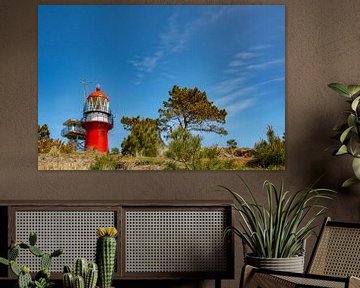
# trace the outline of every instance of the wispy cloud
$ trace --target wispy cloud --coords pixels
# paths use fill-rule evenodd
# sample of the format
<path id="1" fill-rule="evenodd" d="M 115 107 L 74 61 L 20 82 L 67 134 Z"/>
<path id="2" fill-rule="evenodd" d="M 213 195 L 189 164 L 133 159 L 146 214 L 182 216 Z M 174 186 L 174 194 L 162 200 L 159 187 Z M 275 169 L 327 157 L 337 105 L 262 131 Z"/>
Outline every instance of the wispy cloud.
<path id="1" fill-rule="evenodd" d="M 246 87 L 243 86 L 243 83 L 239 83 L 238 87 L 233 86 L 232 92 L 214 100 L 215 104 L 221 107 L 224 107 L 229 114 L 237 113 L 253 105 L 258 97 L 266 94 L 268 92 L 262 92 L 260 90 L 263 86 L 273 82 L 279 82 L 284 81 L 284 77 L 276 77 L 274 78 L 260 82 L 254 84 Z M 235 79 L 229 79 L 228 82 L 236 84 L 236 81 L 231 81 Z M 222 84 L 226 83 L 223 80 Z"/>
<path id="2" fill-rule="evenodd" d="M 230 79 L 229 79 L 222 81 L 217 84 L 215 88 L 218 93 L 224 94 L 228 93 L 236 89 L 244 80 L 244 78 L 242 77 L 238 77 Z"/>
<path id="3" fill-rule="evenodd" d="M 224 72 L 229 74 L 234 73 L 241 71 L 239 70 L 245 68 L 250 69 L 261 69 L 261 68 L 260 64 L 264 65 L 264 63 L 259 63 L 259 59 L 260 59 L 264 52 L 260 51 L 263 50 L 273 47 L 270 45 L 256 45 L 254 46 L 248 47 L 248 48 L 242 51 L 238 52 L 233 55 L 231 60 L 229 62 L 226 69 L 225 68 Z M 270 66 L 271 63 L 266 64 Z"/>
<path id="4" fill-rule="evenodd" d="M 181 20 L 176 12 L 169 17 L 165 26 L 167 28 L 160 34 L 158 45 L 154 52 L 149 55 L 143 56 L 138 56 L 130 62 L 138 73 L 136 79 L 135 84 L 140 84 L 145 75 L 154 71 L 161 61 L 166 57 L 180 52 L 186 48 L 186 46 L 195 32 L 203 26 L 206 26 L 218 20 L 223 15 L 226 10 L 224 9 L 220 9 L 216 11 L 204 10 L 196 19 L 186 23 L 182 23 Z"/>
<path id="5" fill-rule="evenodd" d="M 236 67 L 243 66 L 247 64 L 247 62 L 242 60 L 235 59 L 231 61 L 230 61 L 228 65 L 228 67 Z"/>
<path id="6" fill-rule="evenodd" d="M 249 59 L 259 56 L 259 54 L 249 51 L 247 52 L 240 52 L 236 54 L 235 54 L 234 58 L 245 59 L 243 60 L 248 59 Z"/>
<path id="7" fill-rule="evenodd" d="M 270 45 L 255 45 L 257 46 L 252 46 L 250 49 L 250 50 L 255 51 L 267 49 L 273 47 Z"/>
<path id="8" fill-rule="evenodd" d="M 217 104 L 215 105 L 223 106 L 228 104 L 242 96 L 247 95 L 247 96 L 250 94 L 255 93 L 256 89 L 256 87 L 255 86 L 252 86 L 248 87 L 242 88 L 232 93 L 226 95 L 222 97 L 218 98 L 214 101 Z"/>
<path id="9" fill-rule="evenodd" d="M 248 65 L 246 68 L 249 69 L 265 69 L 269 67 L 270 66 L 278 64 L 284 63 L 284 58 L 278 58 L 280 59 L 276 59 L 264 62 L 261 63 Z"/>
<path id="10" fill-rule="evenodd" d="M 255 98 L 247 98 L 238 101 L 230 105 L 225 108 L 228 113 L 233 114 L 237 113 L 246 109 L 254 105 L 256 101 L 255 102 Z"/>

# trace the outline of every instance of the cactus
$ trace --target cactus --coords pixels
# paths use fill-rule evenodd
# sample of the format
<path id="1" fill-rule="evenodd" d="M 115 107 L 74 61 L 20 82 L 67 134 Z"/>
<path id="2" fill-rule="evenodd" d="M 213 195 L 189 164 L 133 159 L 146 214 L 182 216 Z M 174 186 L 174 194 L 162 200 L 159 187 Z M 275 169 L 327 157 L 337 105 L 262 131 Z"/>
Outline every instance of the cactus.
<path id="1" fill-rule="evenodd" d="M 31 253 L 36 256 L 39 257 L 43 256 L 44 253 L 37 247 L 35 246 L 30 245 L 29 248 L 28 248 Z"/>
<path id="2" fill-rule="evenodd" d="M 16 245 L 16 246 L 8 251 L 8 254 L 9 260 L 16 260 L 17 256 L 18 258 L 19 252 L 19 246 Z"/>
<path id="3" fill-rule="evenodd" d="M 37 237 L 36 233 L 32 232 L 31 232 L 29 236 L 29 243 L 31 246 L 35 246 L 37 241 Z"/>
<path id="4" fill-rule="evenodd" d="M 77 276 L 81 276 L 84 280 L 85 278 L 86 272 L 88 267 L 88 263 L 86 258 L 78 258 L 75 262 L 74 270 L 74 274 Z"/>
<path id="5" fill-rule="evenodd" d="M 40 263 L 41 269 L 45 269 L 45 268 L 49 269 L 51 264 L 52 258 L 50 254 L 44 253 L 42 257 L 41 256 L 41 261 Z"/>
<path id="6" fill-rule="evenodd" d="M 50 273 L 49 268 L 53 257 L 59 256 L 63 253 L 63 249 L 59 249 L 50 254 L 45 253 L 35 246 L 37 237 L 35 233 L 30 233 L 29 240 L 29 244 L 23 242 L 17 243 L 15 241 L 11 241 L 11 244 L 8 251 L 8 259 L 0 257 L 0 263 L 6 265 L 10 266 L 12 271 L 18 278 L 18 284 L 19 288 L 38 287 L 51 287 L 43 285 L 49 285 L 53 282 L 50 281 Z M 41 257 L 41 264 L 40 262 L 41 270 L 35 275 L 35 281 L 32 280 L 29 267 L 25 266 L 19 267 L 16 262 L 20 249 L 28 250 L 29 252 L 38 257 Z"/>
<path id="7" fill-rule="evenodd" d="M 112 276 L 114 269 L 116 254 L 116 239 L 117 231 L 115 227 L 109 227 L 105 228 L 97 228 L 97 234 L 99 237 L 97 240 L 96 255 L 96 259 L 99 270 L 99 282 L 101 288 L 110 288 L 111 286 Z"/>
<path id="8" fill-rule="evenodd" d="M 29 249 L 30 245 L 27 244 L 22 242 L 22 243 L 19 244 L 19 247 L 23 249 Z"/>
<path id="9" fill-rule="evenodd" d="M 74 284 L 74 275 L 73 277 L 72 273 L 64 273 L 62 278 L 63 282 L 63 287 L 66 288 L 73 288 Z"/>
<path id="10" fill-rule="evenodd" d="M 63 273 L 71 273 L 71 268 L 69 266 L 65 265 L 63 269 Z"/>
<path id="11" fill-rule="evenodd" d="M 96 286 L 97 281 L 98 277 L 98 267 L 96 263 L 89 263 L 87 273 L 86 271 L 85 284 L 85 288 L 95 288 Z"/>
<path id="12" fill-rule="evenodd" d="M 13 260 L 12 259 L 9 263 L 10 267 L 12 271 L 15 275 L 19 276 L 20 272 L 21 272 L 19 267 L 17 266 L 15 261 Z"/>
<path id="13" fill-rule="evenodd" d="M 76 288 L 85 288 L 85 285 L 84 280 L 82 276 L 77 275 L 77 276 L 74 277 L 73 287 Z"/>
<path id="14" fill-rule="evenodd" d="M 69 266 L 64 266 L 63 280 L 63 284 L 64 288 L 76 288 L 80 287 L 87 288 L 95 288 L 97 283 L 98 273 L 97 265 L 94 263 L 88 263 L 87 258 L 77 258 L 74 264 L 74 271 L 72 274 Z M 77 286 L 74 285 L 79 285 Z"/>
<path id="15" fill-rule="evenodd" d="M 1 257 L 0 258 L 0 263 L 8 266 L 10 263 L 8 259 Z"/>
<path id="16" fill-rule="evenodd" d="M 51 274 L 49 270 L 47 269 L 49 268 L 45 268 L 41 270 L 35 275 L 35 280 L 39 281 L 43 278 L 44 279 L 49 280 Z"/>
<path id="17" fill-rule="evenodd" d="M 55 250 L 55 251 L 51 253 L 51 257 L 57 257 L 64 253 L 64 250 L 62 249 L 59 249 Z"/>
<path id="18" fill-rule="evenodd" d="M 19 275 L 18 282 L 18 284 L 19 288 L 28 288 L 32 282 L 32 280 L 31 276 L 29 272 L 29 268 L 27 267 L 22 267 L 22 269 Z M 23 269 L 26 268 L 28 269 Z"/>

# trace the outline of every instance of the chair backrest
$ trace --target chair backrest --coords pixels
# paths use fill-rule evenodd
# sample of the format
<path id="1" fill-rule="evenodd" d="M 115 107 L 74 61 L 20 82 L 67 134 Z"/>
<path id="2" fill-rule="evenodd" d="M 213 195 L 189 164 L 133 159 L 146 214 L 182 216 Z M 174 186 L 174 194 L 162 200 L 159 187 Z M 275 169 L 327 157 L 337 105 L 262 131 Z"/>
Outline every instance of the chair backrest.
<path id="1" fill-rule="evenodd" d="M 322 275 L 337 276 L 353 276 L 360 277 L 360 223 L 353 223 L 333 222 L 330 218 L 326 218 L 322 228 L 312 256 L 307 269 L 307 273 Z"/>

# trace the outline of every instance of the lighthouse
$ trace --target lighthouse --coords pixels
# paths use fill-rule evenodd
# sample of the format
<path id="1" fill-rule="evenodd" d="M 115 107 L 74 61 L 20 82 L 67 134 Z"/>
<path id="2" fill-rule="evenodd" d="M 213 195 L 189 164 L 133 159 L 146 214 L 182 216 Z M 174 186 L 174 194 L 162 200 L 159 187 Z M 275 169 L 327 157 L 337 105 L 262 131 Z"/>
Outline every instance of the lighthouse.
<path id="1" fill-rule="evenodd" d="M 94 149 L 100 152 L 108 152 L 108 131 L 113 128 L 113 116 L 110 109 L 109 100 L 107 96 L 100 90 L 100 86 L 98 84 L 96 87 L 96 91 L 92 92 L 85 100 L 83 112 L 83 117 L 81 121 L 81 126 L 86 130 L 85 145 L 85 150 Z"/>

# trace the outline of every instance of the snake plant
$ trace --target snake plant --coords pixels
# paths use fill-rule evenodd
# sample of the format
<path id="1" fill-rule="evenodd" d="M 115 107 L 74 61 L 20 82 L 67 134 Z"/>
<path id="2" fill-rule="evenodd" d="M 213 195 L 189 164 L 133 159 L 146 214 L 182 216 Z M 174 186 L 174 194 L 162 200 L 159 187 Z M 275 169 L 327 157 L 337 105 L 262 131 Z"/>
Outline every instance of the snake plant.
<path id="1" fill-rule="evenodd" d="M 245 190 L 245 194 L 250 197 L 251 201 L 247 201 L 242 195 L 224 186 L 219 186 L 230 193 L 234 198 L 236 203 L 232 206 L 240 215 L 239 227 L 232 226 L 226 229 L 225 234 L 232 232 L 243 240 L 244 245 L 247 245 L 255 257 L 278 258 L 286 258 L 301 255 L 303 250 L 303 245 L 306 239 L 313 233 L 316 226 L 316 219 L 325 212 L 326 207 L 318 204 L 318 200 L 325 199 L 331 199 L 334 191 L 327 189 L 320 189 L 306 188 L 294 193 L 284 190 L 283 182 L 279 190 L 275 185 L 268 181 L 264 181 L 264 188 L 267 194 L 267 201 L 266 205 L 260 204 L 247 184 L 241 179 L 244 184 Z"/>

